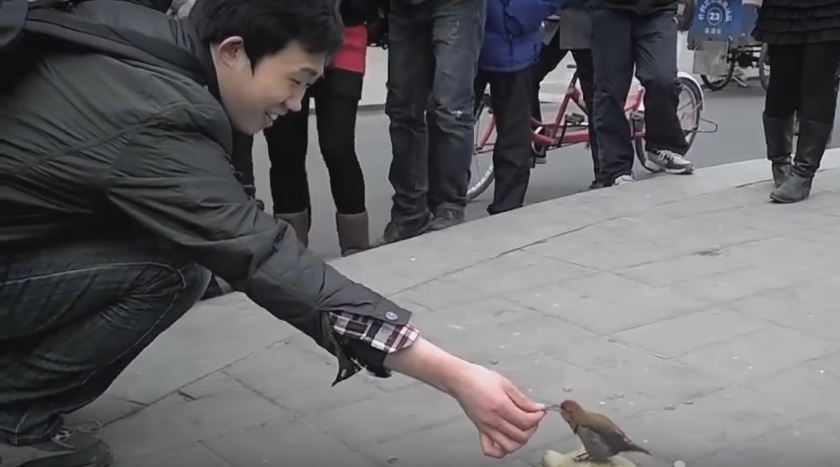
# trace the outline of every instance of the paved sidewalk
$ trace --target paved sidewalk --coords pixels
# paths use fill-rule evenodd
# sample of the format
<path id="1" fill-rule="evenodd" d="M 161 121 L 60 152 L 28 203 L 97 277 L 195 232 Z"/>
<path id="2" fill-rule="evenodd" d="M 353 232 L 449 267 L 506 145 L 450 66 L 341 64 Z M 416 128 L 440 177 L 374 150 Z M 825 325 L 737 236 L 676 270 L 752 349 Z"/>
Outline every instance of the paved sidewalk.
<path id="1" fill-rule="evenodd" d="M 835 466 L 840 424 L 840 311 L 837 243 L 840 236 L 840 151 L 832 151 L 816 180 L 813 198 L 795 206 L 770 205 L 769 167 L 763 160 L 699 170 L 694 176 L 661 176 L 643 182 L 566 197 L 336 261 L 338 269 L 413 309 L 424 336 L 459 354 L 502 371 L 538 400 L 556 402 L 568 397 L 609 414 L 655 457 L 630 456 L 643 466 L 736 467 Z M 198 306 L 140 357 L 101 400 L 73 417 L 78 420 L 92 417 L 111 422 L 102 432 L 118 453 L 118 467 L 217 466 L 525 466 L 537 464 L 546 449 L 571 450 L 578 446 L 560 417 L 552 413 L 527 447 L 502 463 L 482 457 L 475 432 L 452 400 L 401 376 L 383 381 L 360 375 L 331 389 L 336 366 L 326 353 L 236 293 Z"/>

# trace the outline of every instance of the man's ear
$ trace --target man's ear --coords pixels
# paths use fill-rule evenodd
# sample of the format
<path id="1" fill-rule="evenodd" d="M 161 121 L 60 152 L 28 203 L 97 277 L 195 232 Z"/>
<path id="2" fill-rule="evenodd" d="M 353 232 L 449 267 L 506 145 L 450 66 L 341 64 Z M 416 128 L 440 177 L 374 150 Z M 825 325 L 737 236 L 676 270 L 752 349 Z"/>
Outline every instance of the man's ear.
<path id="1" fill-rule="evenodd" d="M 233 36 L 227 38 L 216 47 L 217 51 L 217 56 L 222 65 L 229 69 L 250 68 L 250 62 L 244 48 L 244 39 L 239 36 Z"/>

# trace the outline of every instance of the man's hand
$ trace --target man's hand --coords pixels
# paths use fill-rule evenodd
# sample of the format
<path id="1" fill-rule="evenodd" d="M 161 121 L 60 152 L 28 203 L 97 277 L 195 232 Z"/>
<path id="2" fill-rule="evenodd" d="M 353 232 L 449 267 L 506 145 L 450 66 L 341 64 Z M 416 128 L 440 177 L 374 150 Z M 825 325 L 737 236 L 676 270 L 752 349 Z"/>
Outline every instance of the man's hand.
<path id="1" fill-rule="evenodd" d="M 538 427 L 545 414 L 544 406 L 528 399 L 511 381 L 495 372 L 477 365 L 471 365 L 471 368 L 461 375 L 453 387 L 453 395 L 462 407 L 466 414 L 479 430 L 481 448 L 488 457 L 501 458 L 514 452 L 527 443 Z"/>
<path id="2" fill-rule="evenodd" d="M 466 414 L 478 429 L 482 449 L 487 456 L 501 458 L 517 450 L 527 442 L 536 430 L 539 423 L 545 415 L 545 406 L 531 401 L 508 380 L 497 373 L 458 358 L 433 345 L 421 337 L 411 347 L 389 355 L 384 364 L 393 370 L 417 379 L 450 395 L 458 401 Z"/>

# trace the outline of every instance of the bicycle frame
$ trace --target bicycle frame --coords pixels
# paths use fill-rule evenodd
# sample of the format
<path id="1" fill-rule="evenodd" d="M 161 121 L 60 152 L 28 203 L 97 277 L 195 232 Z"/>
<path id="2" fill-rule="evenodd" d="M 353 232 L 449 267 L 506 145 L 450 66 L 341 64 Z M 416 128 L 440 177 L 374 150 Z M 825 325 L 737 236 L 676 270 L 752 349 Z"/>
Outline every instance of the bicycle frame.
<path id="1" fill-rule="evenodd" d="M 588 127 L 591 122 L 590 113 L 585 104 L 581 91 L 578 87 L 579 77 L 578 72 L 575 71 L 568 85 L 558 110 L 553 121 L 546 122 L 531 118 L 531 125 L 533 129 L 531 140 L 535 145 L 543 146 L 548 150 L 590 142 Z M 628 120 L 632 119 L 634 114 L 643 110 L 644 88 L 640 87 L 637 91 L 632 94 L 625 105 L 625 111 L 628 115 Z M 587 124 L 581 125 L 569 125 L 567 121 L 567 113 L 570 103 L 574 103 L 585 115 L 587 119 Z M 487 142 L 495 130 L 495 117 L 493 117 L 475 149 L 479 154 L 491 151 L 493 145 L 488 145 Z M 644 125 L 632 125 L 633 132 L 631 139 L 643 138 L 645 134 Z"/>

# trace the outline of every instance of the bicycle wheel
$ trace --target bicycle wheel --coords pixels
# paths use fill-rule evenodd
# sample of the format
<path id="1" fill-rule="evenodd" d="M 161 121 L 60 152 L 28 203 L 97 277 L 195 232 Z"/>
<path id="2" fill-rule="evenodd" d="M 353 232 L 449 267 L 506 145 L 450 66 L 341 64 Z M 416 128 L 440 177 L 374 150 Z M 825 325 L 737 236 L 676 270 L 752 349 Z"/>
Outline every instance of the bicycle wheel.
<path id="1" fill-rule="evenodd" d="M 466 195 L 468 202 L 481 195 L 492 183 L 494 179 L 494 167 L 492 159 L 492 155 L 495 138 L 495 123 L 489 94 L 484 94 L 478 105 L 475 117 L 474 133 L 475 137 L 474 154 L 471 162 L 470 179 Z M 486 168 L 481 167 L 486 164 Z"/>
<path id="2" fill-rule="evenodd" d="M 759 69 L 759 76 L 761 84 L 764 90 L 767 91 L 769 86 L 770 72 L 770 65 L 768 53 L 768 48 L 767 44 L 763 44 L 760 53 L 757 65 Z"/>
<path id="3" fill-rule="evenodd" d="M 702 90 L 696 82 L 681 76 L 677 78 L 679 88 L 678 103 L 676 113 L 684 133 L 687 145 L 686 153 L 690 150 L 696 137 L 698 131 L 701 118 L 703 103 L 703 97 Z M 637 158 L 643 167 L 650 172 L 657 173 L 661 171 L 658 167 L 649 167 L 647 161 L 647 155 L 644 138 L 639 137 L 634 140 L 634 147 Z M 635 133 L 644 127 L 644 115 L 634 114 L 630 119 L 631 127 Z"/>
<path id="4" fill-rule="evenodd" d="M 730 60 L 729 67 L 726 74 L 721 77 L 716 79 L 712 79 L 706 75 L 701 74 L 700 77 L 704 85 L 709 89 L 713 91 L 719 91 L 725 88 L 731 81 L 734 75 L 735 68 L 736 64 L 734 60 Z"/>

